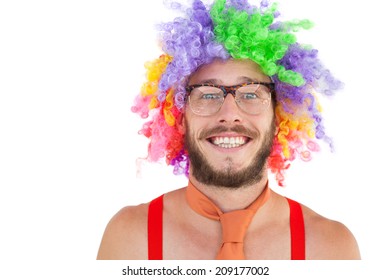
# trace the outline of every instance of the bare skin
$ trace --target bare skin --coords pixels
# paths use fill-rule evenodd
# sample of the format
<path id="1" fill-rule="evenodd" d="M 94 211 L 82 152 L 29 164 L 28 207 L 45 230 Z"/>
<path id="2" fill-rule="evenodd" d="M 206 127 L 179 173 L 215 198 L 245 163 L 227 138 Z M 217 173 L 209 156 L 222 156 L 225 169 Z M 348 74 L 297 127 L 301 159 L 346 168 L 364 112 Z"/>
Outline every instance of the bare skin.
<path id="1" fill-rule="evenodd" d="M 207 159 L 211 167 L 216 170 L 240 170 L 247 167 L 262 144 L 265 133 L 274 122 L 272 105 L 267 110 L 256 116 L 245 113 L 236 104 L 233 96 L 228 95 L 220 110 L 216 115 L 204 117 L 197 115 L 187 108 L 183 117 L 191 125 L 187 128 L 184 120 L 182 124 L 183 131 L 190 134 L 194 140 L 198 149 Z M 220 223 L 197 214 L 189 206 L 186 200 L 186 189 L 182 188 L 168 193 L 164 196 L 163 225 L 163 259 L 215 259 L 221 244 L 222 233 Z M 270 198 L 254 217 L 247 231 L 244 243 L 245 255 L 247 259 L 262 259 L 281 260 L 290 259 L 291 252 L 290 241 L 289 208 L 286 198 L 272 191 Z M 125 207 L 114 216 L 105 230 L 98 254 L 97 259 L 148 259 L 147 224 L 148 203 L 137 206 Z M 302 204 L 305 225 L 306 239 L 306 259 L 361 259 L 357 243 L 351 232 L 341 223 L 324 218 Z M 226 62 L 216 61 L 200 69 L 189 79 L 189 84 L 203 83 L 210 80 L 219 84 L 228 86 L 242 83 L 248 80 L 268 82 L 270 78 L 263 74 L 254 62 L 243 60 L 230 60 Z M 190 181 L 224 212 L 247 208 L 262 192 L 268 180 L 266 168 L 262 172 L 262 178 L 251 185 L 236 189 L 231 189 L 203 184 L 193 176 L 193 171 L 190 167 Z M 201 131 L 217 125 L 229 127 L 240 125 L 258 132 L 259 137 L 251 138 L 241 146 L 229 149 L 220 147 L 201 137 Z M 246 137 L 237 133 L 227 132 L 212 136 L 220 137 Z"/>
<path id="2" fill-rule="evenodd" d="M 221 228 L 219 223 L 200 216 L 189 207 L 185 200 L 185 189 L 179 189 L 165 195 L 164 213 L 163 258 L 167 260 L 172 259 L 214 259 L 221 244 Z M 255 216 L 248 230 L 245 241 L 245 252 L 247 259 L 285 260 L 290 258 L 289 208 L 286 199 L 271 190 L 271 196 L 268 201 Z M 115 215 L 107 226 L 98 254 L 98 259 L 112 259 L 116 260 L 147 259 L 147 221 L 148 203 L 137 206 L 124 208 Z M 355 239 L 350 231 L 341 223 L 324 218 L 303 205 L 306 237 L 306 258 L 310 260 L 323 260 L 360 259 L 359 250 Z"/>

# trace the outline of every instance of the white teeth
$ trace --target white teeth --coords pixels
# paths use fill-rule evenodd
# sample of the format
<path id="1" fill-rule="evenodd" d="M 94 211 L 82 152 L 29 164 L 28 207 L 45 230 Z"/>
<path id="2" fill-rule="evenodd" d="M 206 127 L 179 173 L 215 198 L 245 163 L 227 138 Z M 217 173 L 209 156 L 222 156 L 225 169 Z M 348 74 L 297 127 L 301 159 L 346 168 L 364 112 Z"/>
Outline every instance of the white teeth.
<path id="1" fill-rule="evenodd" d="M 246 141 L 245 137 L 215 137 L 212 139 L 212 143 L 220 147 L 225 148 L 233 148 L 238 147 L 246 143 Z"/>

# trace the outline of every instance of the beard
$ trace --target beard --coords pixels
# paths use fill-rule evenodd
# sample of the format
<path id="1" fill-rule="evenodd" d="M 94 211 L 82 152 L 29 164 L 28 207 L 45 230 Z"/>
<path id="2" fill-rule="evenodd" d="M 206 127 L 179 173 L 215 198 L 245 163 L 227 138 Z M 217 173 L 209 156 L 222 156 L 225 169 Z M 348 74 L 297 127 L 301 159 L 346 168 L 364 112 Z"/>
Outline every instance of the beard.
<path id="1" fill-rule="evenodd" d="M 191 172 L 195 179 L 201 183 L 212 186 L 235 189 L 252 185 L 262 180 L 266 166 L 268 158 L 272 150 L 275 129 L 274 120 L 269 128 L 264 134 L 260 147 L 252 160 L 248 166 L 240 170 L 235 170 L 233 166 L 233 159 L 229 157 L 225 158 L 229 165 L 222 170 L 218 170 L 211 165 L 205 156 L 200 150 L 195 141 L 195 136 L 191 135 L 188 122 L 186 121 L 185 146 L 189 155 Z M 199 139 L 206 139 L 208 135 L 212 135 L 214 133 L 231 132 L 242 133 L 253 139 L 259 137 L 259 133 L 248 129 L 241 125 L 239 125 L 229 128 L 222 126 L 218 126 L 212 129 L 201 132 Z"/>

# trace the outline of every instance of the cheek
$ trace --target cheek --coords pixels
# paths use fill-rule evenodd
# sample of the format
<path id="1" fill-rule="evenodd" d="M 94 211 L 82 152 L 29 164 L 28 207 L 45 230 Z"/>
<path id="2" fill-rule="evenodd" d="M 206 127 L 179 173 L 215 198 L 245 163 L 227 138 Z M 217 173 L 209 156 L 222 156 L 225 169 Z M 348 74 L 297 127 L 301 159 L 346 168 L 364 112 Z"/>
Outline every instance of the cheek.
<path id="1" fill-rule="evenodd" d="M 182 127 L 184 133 L 187 134 L 189 133 L 190 138 L 197 138 L 192 140 L 194 140 L 198 139 L 200 134 L 202 130 L 206 129 L 211 122 L 208 119 L 194 115 L 189 112 L 187 112 L 184 117 L 184 119 Z"/>

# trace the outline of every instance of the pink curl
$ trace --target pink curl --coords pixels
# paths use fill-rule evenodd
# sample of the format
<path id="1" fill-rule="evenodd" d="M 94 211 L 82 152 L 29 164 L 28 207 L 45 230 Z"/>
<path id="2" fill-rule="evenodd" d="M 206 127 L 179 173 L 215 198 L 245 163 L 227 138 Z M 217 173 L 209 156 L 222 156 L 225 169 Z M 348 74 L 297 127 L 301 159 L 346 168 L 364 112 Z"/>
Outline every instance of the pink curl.
<path id="1" fill-rule="evenodd" d="M 149 117 L 149 110 L 148 106 L 151 100 L 152 96 L 147 96 L 137 95 L 134 102 L 134 106 L 131 107 L 131 111 L 134 113 L 138 113 L 141 117 L 141 118 L 145 118 L 144 119 Z"/>

